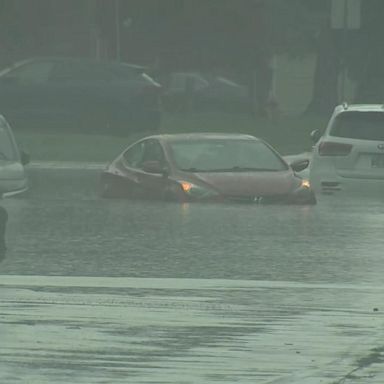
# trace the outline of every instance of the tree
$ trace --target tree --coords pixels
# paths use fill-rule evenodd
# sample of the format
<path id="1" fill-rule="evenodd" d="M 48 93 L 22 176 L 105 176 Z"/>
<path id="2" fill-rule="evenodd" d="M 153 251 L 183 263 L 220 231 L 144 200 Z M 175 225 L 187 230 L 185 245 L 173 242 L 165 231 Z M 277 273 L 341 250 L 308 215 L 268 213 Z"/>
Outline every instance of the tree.
<path id="1" fill-rule="evenodd" d="M 382 38 L 384 34 L 384 26 L 382 20 L 382 16 L 384 13 L 384 2 L 381 0 L 369 0 L 371 1 L 362 3 L 362 24 L 358 36 L 349 40 L 349 54 L 347 58 L 349 73 L 352 79 L 357 82 L 356 102 L 364 102 L 383 103 L 384 99 L 384 54 Z"/>
<path id="2" fill-rule="evenodd" d="M 357 84 L 355 98 L 347 101 L 367 103 L 371 102 L 382 103 L 384 99 L 384 51 L 382 47 L 382 37 L 384 33 L 384 26 L 382 22 L 382 16 L 384 12 L 384 1 L 378 0 L 362 1 L 361 16 L 361 29 L 348 31 L 332 30 L 329 22 L 330 10 L 330 1 L 327 0 L 326 17 L 316 44 L 317 62 L 315 75 L 313 96 L 308 108 L 307 113 L 329 113 L 337 103 L 343 101 L 338 94 L 338 80 L 344 64 L 349 78 Z"/>

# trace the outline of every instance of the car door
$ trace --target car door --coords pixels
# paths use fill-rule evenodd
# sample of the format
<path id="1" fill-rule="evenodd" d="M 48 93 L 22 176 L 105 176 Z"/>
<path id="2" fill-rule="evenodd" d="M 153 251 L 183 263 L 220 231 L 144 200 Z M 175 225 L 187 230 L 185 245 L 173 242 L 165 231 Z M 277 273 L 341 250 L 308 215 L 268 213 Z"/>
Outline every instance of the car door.
<path id="1" fill-rule="evenodd" d="M 169 181 L 167 175 L 167 171 L 169 168 L 165 156 L 164 151 L 158 139 L 148 139 L 143 142 L 143 156 L 138 166 L 140 170 L 138 174 L 138 181 L 141 187 L 142 197 L 152 199 L 163 199 L 165 192 L 168 188 Z M 156 164 L 156 170 L 151 170 L 148 164 Z"/>
<path id="2" fill-rule="evenodd" d="M 143 161 L 145 141 L 140 141 L 127 149 L 123 154 L 121 158 L 116 165 L 117 169 L 121 170 L 120 174 L 120 178 L 119 185 L 121 182 L 121 189 L 127 197 L 134 198 L 139 198 L 142 196 L 141 173 L 140 165 Z"/>
<path id="3" fill-rule="evenodd" d="M 146 139 L 137 143 L 125 151 L 122 157 L 122 165 L 124 168 L 124 189 L 129 197 L 133 198 L 156 199 L 162 199 L 168 184 L 168 179 L 165 173 L 146 171 L 146 164 L 151 163 L 157 163 L 160 169 L 166 170 L 168 166 L 165 157 L 163 149 L 161 145 L 157 139 Z"/>

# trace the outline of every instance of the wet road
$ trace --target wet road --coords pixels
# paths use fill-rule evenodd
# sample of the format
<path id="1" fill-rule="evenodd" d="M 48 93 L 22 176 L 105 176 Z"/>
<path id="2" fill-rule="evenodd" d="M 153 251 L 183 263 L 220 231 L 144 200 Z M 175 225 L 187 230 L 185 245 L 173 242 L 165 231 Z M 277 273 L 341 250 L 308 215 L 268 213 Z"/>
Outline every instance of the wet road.
<path id="1" fill-rule="evenodd" d="M 384 383 L 378 364 L 382 360 L 384 321 L 384 271 L 383 200 L 322 197 L 316 207 L 180 204 L 99 199 L 96 192 L 98 169 L 55 169 L 31 167 L 31 196 L 3 201 L 10 214 L 7 258 L 0 265 L 0 383 L 240 383 L 339 383 L 360 382 Z"/>

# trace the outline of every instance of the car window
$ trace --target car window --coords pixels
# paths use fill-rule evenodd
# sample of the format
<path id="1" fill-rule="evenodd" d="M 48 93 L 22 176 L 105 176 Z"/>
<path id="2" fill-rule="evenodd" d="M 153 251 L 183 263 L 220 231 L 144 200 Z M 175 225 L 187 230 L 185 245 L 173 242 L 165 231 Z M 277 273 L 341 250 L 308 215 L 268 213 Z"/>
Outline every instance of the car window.
<path id="1" fill-rule="evenodd" d="M 224 171 L 240 169 L 255 169 L 277 171 L 288 169 L 286 165 L 267 145 L 260 141 L 238 140 L 195 140 L 193 141 L 178 141 L 171 144 L 172 155 L 177 167 L 184 170 L 193 170 L 208 171 L 212 170 L 219 171 Z"/>
<path id="2" fill-rule="evenodd" d="M 110 64 L 106 65 L 106 70 L 110 72 L 113 77 L 117 79 L 126 80 L 137 79 L 139 76 L 143 77 L 148 75 L 145 75 L 143 69 L 139 67 L 136 67 L 125 64 L 109 63 Z"/>
<path id="3" fill-rule="evenodd" d="M 149 139 L 149 140 L 142 141 L 136 144 L 127 150 L 123 155 L 125 161 L 128 166 L 134 168 L 141 168 L 142 164 L 147 161 L 158 161 L 163 165 L 165 161 L 165 158 L 163 150 L 159 142 L 156 140 Z"/>
<path id="4" fill-rule="evenodd" d="M 384 112 L 375 112 L 377 111 L 363 112 L 352 111 L 348 112 L 344 112 L 340 114 L 334 119 L 330 132 L 330 136 L 366 140 L 384 140 Z"/>
<path id="5" fill-rule="evenodd" d="M 43 84 L 47 82 L 50 76 L 54 66 L 54 63 L 51 61 L 38 61 L 26 63 L 12 70 L 3 76 L 6 78 L 16 78 L 18 84 L 23 85 Z"/>
<path id="6" fill-rule="evenodd" d="M 144 151 L 143 162 L 150 161 L 157 161 L 163 164 L 165 159 L 163 150 L 160 144 L 157 140 L 148 140 L 144 142 Z"/>
<path id="7" fill-rule="evenodd" d="M 142 163 L 144 154 L 144 142 L 139 142 L 126 150 L 123 155 L 124 160 L 129 167 L 134 168 L 138 168 L 141 163 Z"/>
<path id="8" fill-rule="evenodd" d="M 189 73 L 176 73 L 171 76 L 169 87 L 169 91 L 180 92 L 185 91 L 188 86 L 192 85 L 195 91 L 201 90 L 209 86 L 208 82 L 197 74 Z"/>

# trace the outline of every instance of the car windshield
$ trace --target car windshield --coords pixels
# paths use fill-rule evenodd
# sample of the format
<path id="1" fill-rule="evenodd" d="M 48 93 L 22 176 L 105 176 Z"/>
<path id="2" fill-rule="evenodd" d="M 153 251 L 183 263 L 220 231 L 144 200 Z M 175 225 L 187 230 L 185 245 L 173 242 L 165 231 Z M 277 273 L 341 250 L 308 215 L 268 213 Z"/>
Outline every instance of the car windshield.
<path id="1" fill-rule="evenodd" d="M 16 160 L 17 156 L 12 138 L 7 125 L 1 120 L 0 121 L 0 161 L 3 160 Z"/>
<path id="2" fill-rule="evenodd" d="M 335 119 L 330 133 L 332 136 L 364 140 L 375 140 L 384 141 L 384 112 L 376 112 L 372 111 L 368 112 L 359 112 L 351 111 L 349 112 L 344 112 L 338 115 Z"/>
<path id="3" fill-rule="evenodd" d="M 287 165 L 265 144 L 261 141 L 251 140 L 233 140 L 216 139 L 212 140 L 193 140 L 175 141 L 170 144 L 175 164 L 178 169 L 191 172 L 225 172 L 264 171 L 282 171 L 287 169 Z"/>

